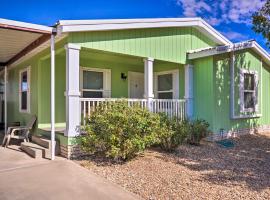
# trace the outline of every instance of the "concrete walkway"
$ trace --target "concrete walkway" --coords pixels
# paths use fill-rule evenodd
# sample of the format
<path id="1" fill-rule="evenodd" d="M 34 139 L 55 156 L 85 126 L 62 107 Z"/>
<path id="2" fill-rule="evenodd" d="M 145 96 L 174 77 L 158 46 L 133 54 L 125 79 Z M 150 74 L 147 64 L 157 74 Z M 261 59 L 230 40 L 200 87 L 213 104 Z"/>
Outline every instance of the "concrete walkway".
<path id="1" fill-rule="evenodd" d="M 68 199 L 82 200 L 86 199 L 111 200 L 115 199 L 120 200 L 133 200 L 138 199 L 138 197 L 94 174 L 73 162 L 62 158 L 58 158 L 54 161 L 42 159 L 43 160 L 36 160 L 26 155 L 26 154 L 15 149 L 7 149 L 0 147 L 0 200 L 20 200 L 33 199 L 38 200 L 42 199 L 51 200 L 70 200 Z"/>

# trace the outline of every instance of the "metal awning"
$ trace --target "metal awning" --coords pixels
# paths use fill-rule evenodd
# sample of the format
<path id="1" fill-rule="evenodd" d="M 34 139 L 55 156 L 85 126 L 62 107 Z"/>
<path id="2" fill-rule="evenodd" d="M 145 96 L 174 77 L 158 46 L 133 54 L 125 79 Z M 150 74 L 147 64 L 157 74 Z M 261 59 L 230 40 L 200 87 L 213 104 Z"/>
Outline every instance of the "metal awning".
<path id="1" fill-rule="evenodd" d="M 50 39 L 53 29 L 52 27 L 21 22 L 10 20 L 0 18 L 0 65 L 5 66 L 10 65 L 37 47 Z"/>
<path id="2" fill-rule="evenodd" d="M 7 131 L 7 113 L 8 115 L 7 106 L 7 82 L 8 79 L 7 74 L 7 68 L 11 65 L 18 61 L 34 50 L 41 46 L 48 41 L 51 40 L 50 44 L 51 48 L 51 139 L 52 147 L 54 147 L 55 141 L 55 52 L 54 48 L 55 42 L 55 36 L 53 33 L 53 28 L 51 27 L 40 25 L 27 23 L 4 19 L 0 18 L 0 66 L 4 66 L 4 75 L 5 85 L 4 90 L 5 114 L 5 131 Z M 51 159 L 53 160 L 55 156 L 55 149 L 51 147 Z"/>

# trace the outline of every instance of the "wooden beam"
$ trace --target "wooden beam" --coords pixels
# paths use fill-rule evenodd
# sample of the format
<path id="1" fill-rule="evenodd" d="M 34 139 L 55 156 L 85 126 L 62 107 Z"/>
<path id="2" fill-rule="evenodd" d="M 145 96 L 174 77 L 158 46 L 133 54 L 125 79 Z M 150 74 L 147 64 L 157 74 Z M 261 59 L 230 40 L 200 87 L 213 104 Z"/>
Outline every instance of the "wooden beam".
<path id="1" fill-rule="evenodd" d="M 9 66 L 10 65 L 21 58 L 22 57 L 24 56 L 37 47 L 42 44 L 49 40 L 51 36 L 50 34 L 47 34 L 43 35 L 33 42 L 26 47 L 13 57 L 5 64 Z"/>
<path id="2" fill-rule="evenodd" d="M 15 26 L 11 25 L 3 24 L 0 23 L 0 28 L 5 29 L 9 29 L 19 31 L 34 33 L 43 34 L 49 34 L 52 32 L 48 31 L 40 30 L 36 29 L 23 27 Z"/>

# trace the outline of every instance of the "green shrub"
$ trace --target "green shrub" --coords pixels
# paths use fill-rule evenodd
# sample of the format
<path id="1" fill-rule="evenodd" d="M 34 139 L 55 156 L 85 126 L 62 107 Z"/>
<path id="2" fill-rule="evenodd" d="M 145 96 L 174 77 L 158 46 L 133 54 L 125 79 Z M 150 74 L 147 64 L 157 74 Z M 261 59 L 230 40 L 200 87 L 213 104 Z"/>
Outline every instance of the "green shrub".
<path id="1" fill-rule="evenodd" d="M 101 153 L 108 157 L 125 160 L 133 157 L 140 152 L 141 152 L 146 148 L 158 142 L 157 136 L 160 132 L 160 119 L 159 115 L 150 112 L 137 106 L 133 107 L 129 107 L 126 101 L 123 100 L 108 104 L 104 110 L 105 104 L 101 104 L 91 115 L 91 116 L 87 121 L 87 125 L 83 129 L 86 134 L 81 137 L 81 143 L 82 149 L 90 153 Z"/>
<path id="2" fill-rule="evenodd" d="M 176 149 L 179 145 L 185 142 L 187 142 L 190 144 L 195 145 L 199 145 L 201 139 L 205 138 L 209 133 L 209 124 L 204 120 L 199 120 L 199 119 L 192 121 L 187 120 L 181 121 L 175 118 L 169 119 L 163 112 L 161 115 L 160 113 L 161 127 L 161 131 L 159 135 L 158 134 L 159 139 L 159 143 L 161 148 L 167 151 L 172 151 Z"/>
<path id="3" fill-rule="evenodd" d="M 161 131 L 159 135 L 158 135 L 160 147 L 164 150 L 168 151 L 172 151 L 174 150 L 181 144 L 185 141 L 190 131 L 189 121 L 180 121 L 175 118 L 169 119 L 164 113 L 160 113 Z"/>
<path id="4" fill-rule="evenodd" d="M 208 131 L 209 125 L 209 123 L 204 120 L 197 119 L 192 122 L 189 123 L 190 128 L 190 132 L 187 139 L 187 142 L 194 145 L 199 145 L 201 140 L 202 139 L 209 135 L 209 129 Z"/>

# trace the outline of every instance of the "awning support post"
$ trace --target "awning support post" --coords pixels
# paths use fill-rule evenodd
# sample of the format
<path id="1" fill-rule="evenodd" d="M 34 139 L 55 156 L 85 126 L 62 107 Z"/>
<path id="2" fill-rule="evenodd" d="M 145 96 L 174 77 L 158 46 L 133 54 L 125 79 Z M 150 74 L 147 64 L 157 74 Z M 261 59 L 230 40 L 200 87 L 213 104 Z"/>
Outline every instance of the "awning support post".
<path id="1" fill-rule="evenodd" d="M 4 69 L 4 113 L 5 129 L 5 134 L 7 131 L 7 127 L 8 129 L 7 124 L 7 66 L 5 66 Z"/>
<path id="2" fill-rule="evenodd" d="M 51 37 L 51 160 L 54 160 L 55 158 L 55 35 L 52 34 Z"/>

